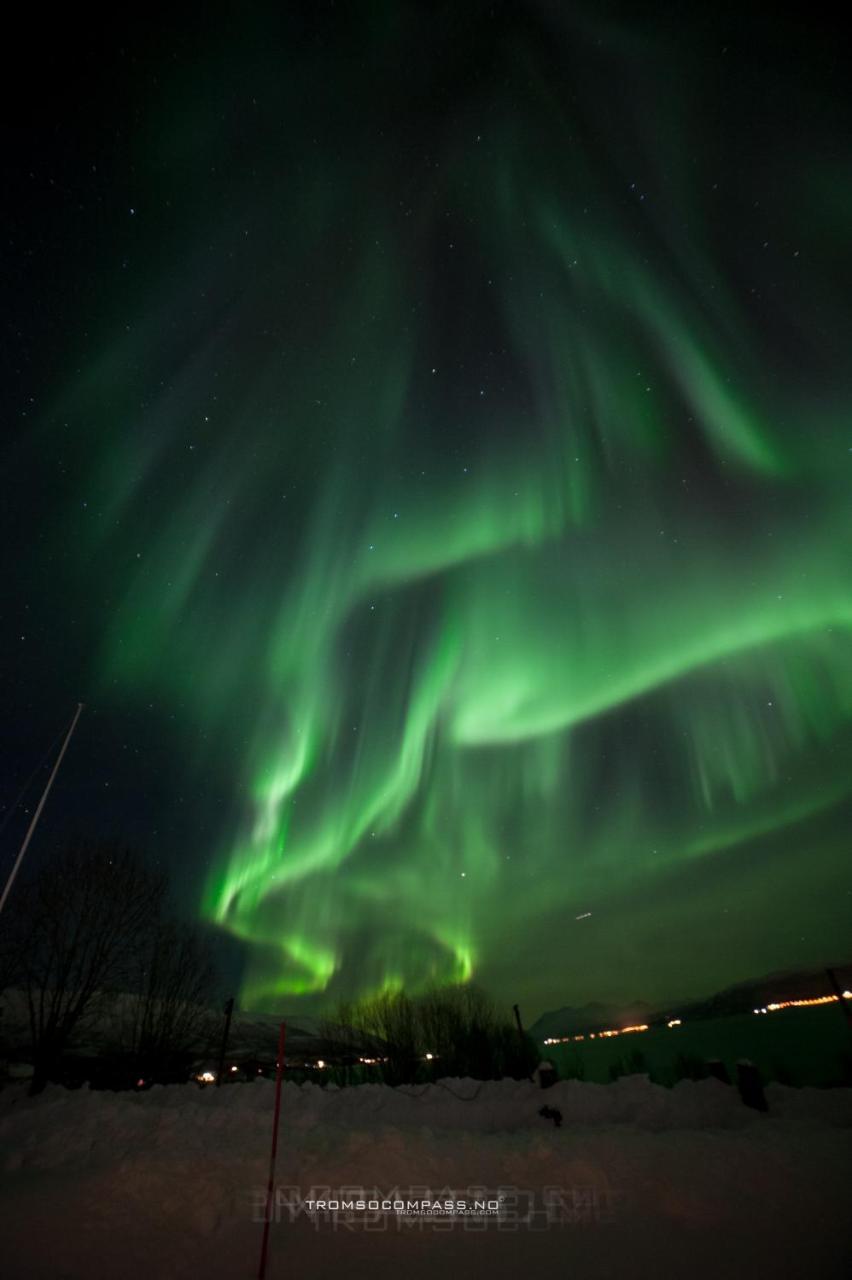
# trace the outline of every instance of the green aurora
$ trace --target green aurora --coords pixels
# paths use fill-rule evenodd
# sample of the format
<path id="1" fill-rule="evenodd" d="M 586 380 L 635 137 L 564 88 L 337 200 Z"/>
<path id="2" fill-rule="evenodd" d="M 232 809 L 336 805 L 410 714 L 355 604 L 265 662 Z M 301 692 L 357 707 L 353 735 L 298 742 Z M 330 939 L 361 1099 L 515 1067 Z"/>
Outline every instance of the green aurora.
<path id="1" fill-rule="evenodd" d="M 567 23 L 547 7 L 473 6 L 467 26 L 442 8 L 421 55 L 417 7 L 376 5 L 357 32 L 349 22 L 322 46 L 248 31 L 166 78 L 134 133 L 136 272 L 109 287 L 104 323 L 50 411 L 81 428 L 92 516 L 80 559 L 110 582 L 97 661 L 101 697 L 133 706 L 157 690 L 217 741 L 229 758 L 236 819 L 197 865 L 201 915 L 245 943 L 244 1005 L 265 1008 L 470 979 L 533 1008 L 616 995 L 666 999 L 770 969 L 829 960 L 843 947 L 852 759 L 852 391 L 842 279 L 848 268 L 841 158 L 808 135 L 826 124 L 816 85 L 796 128 L 774 64 L 725 67 L 711 32 L 654 32 L 635 22 Z M 202 791 L 205 760 L 185 764 Z"/>

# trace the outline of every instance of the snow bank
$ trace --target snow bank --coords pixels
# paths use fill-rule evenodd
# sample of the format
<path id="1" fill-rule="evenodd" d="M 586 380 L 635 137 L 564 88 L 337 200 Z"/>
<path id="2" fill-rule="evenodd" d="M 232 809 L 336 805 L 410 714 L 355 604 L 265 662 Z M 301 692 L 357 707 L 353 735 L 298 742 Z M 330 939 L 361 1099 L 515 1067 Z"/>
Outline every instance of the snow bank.
<path id="1" fill-rule="evenodd" d="M 736 1089 L 714 1080 L 680 1081 L 672 1090 L 652 1083 L 644 1075 L 624 1077 L 609 1085 L 564 1080 L 544 1092 L 527 1081 L 480 1082 L 454 1079 L 419 1087 L 392 1088 L 374 1083 L 346 1089 L 285 1083 L 282 1090 L 281 1141 L 314 1142 L 321 1133 L 433 1130 L 462 1134 L 552 1134 L 553 1124 L 538 1114 L 543 1105 L 560 1110 L 565 1132 L 589 1127 L 630 1126 L 646 1131 L 775 1129 L 795 1123 L 821 1127 L 852 1128 L 852 1090 L 791 1089 L 774 1083 L 767 1091 L 771 1114 L 763 1116 L 742 1105 Z M 0 1166 L 8 1171 L 22 1167 L 48 1169 L 85 1164 L 124 1153 L 170 1149 L 201 1153 L 227 1148 L 233 1151 L 263 1150 L 273 1108 L 274 1082 L 260 1079 L 253 1083 L 201 1089 L 192 1085 L 158 1086 L 138 1094 L 52 1088 L 33 1100 L 19 1087 L 0 1093 Z"/>
<path id="2" fill-rule="evenodd" d="M 744 1108 L 735 1089 L 715 1080 L 683 1081 L 670 1091 L 636 1075 L 607 1086 L 566 1080 L 543 1092 L 528 1082 L 449 1080 L 421 1088 L 284 1086 L 277 1181 L 289 1197 L 331 1193 L 334 1188 L 464 1190 L 479 1187 L 504 1197 L 500 1204 L 534 1206 L 529 1214 L 470 1224 L 420 1222 L 406 1232 L 393 1220 L 379 1222 L 379 1234 L 306 1215 L 273 1224 L 273 1277 L 306 1265 L 317 1274 L 433 1276 L 436 1264 L 454 1275 L 513 1276 L 534 1264 L 590 1276 L 705 1276 L 847 1276 L 846 1206 L 852 1132 L 852 1090 L 768 1088 L 769 1115 Z M 256 1266 L 258 1197 L 265 1187 L 274 1091 L 272 1082 L 201 1089 L 191 1085 L 157 1087 L 137 1095 L 52 1088 L 33 1100 L 18 1086 L 0 1093 L 0 1234 L 4 1240 L 4 1277 L 123 1278 L 249 1277 Z M 543 1104 L 563 1112 L 560 1129 L 538 1114 Z M 541 1206 L 552 1196 L 563 1209 L 555 1217 Z M 579 1219 L 563 1210 L 578 1203 L 586 1207 Z"/>

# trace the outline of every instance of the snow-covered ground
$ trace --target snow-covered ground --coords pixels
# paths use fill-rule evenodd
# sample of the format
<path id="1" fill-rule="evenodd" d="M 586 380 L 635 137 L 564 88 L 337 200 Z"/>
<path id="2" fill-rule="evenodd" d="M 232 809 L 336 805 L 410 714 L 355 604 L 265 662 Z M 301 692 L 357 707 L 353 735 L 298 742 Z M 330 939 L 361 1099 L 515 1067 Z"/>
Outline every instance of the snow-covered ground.
<path id="1" fill-rule="evenodd" d="M 564 1081 L 544 1092 L 527 1082 L 450 1080 L 432 1086 L 394 1090 L 376 1084 L 342 1090 L 284 1084 L 277 1170 L 278 1209 L 271 1228 L 268 1276 L 435 1277 L 522 1276 L 532 1267 L 560 1277 L 626 1277 L 823 1280 L 852 1276 L 849 1203 L 852 1163 L 852 1090 L 796 1090 L 770 1085 L 768 1116 L 744 1108 L 735 1090 L 714 1080 L 681 1083 L 669 1091 L 635 1075 L 608 1085 Z M 135 1094 L 51 1089 L 35 1100 L 16 1087 L 0 1092 L 0 1271 L 7 1280 L 29 1277 L 74 1280 L 252 1276 L 257 1273 L 274 1095 L 271 1081 L 216 1089 L 176 1086 Z M 371 1209 L 309 1214 L 305 1201 L 484 1201 L 498 1207 L 489 1215 L 426 1216 Z M 562 1111 L 561 1128 L 538 1114 L 543 1104 Z"/>

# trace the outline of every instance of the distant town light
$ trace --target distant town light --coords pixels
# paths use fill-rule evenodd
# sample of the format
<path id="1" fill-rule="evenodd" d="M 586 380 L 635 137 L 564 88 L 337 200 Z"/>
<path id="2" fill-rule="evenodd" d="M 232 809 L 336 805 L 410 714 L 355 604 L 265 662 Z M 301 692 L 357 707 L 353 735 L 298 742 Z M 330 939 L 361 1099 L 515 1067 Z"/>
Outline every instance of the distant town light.
<path id="1" fill-rule="evenodd" d="M 834 994 L 815 997 L 788 1000 L 769 1003 L 766 1007 L 753 1009 L 754 1014 L 764 1014 L 792 1007 L 808 1007 L 819 1006 L 838 1002 L 839 998 L 852 999 L 852 992 L 844 991 L 841 998 Z"/>
<path id="2" fill-rule="evenodd" d="M 839 997 L 835 994 L 814 997 L 771 1002 L 767 1006 L 754 1008 L 753 1013 L 759 1015 L 792 1007 L 806 1007 L 819 1006 L 837 1002 L 839 999 L 852 1000 L 852 991 L 846 988 Z M 618 1029 L 608 1029 L 597 1032 L 588 1033 L 589 1039 L 602 1038 L 611 1038 L 620 1035 L 648 1030 L 649 1024 L 641 1024 Z M 542 1040 L 545 1046 L 581 1041 L 586 1038 L 583 1033 L 558 1037 L 552 1036 Z M 665 1023 L 668 1028 L 682 1026 L 682 1018 L 672 1018 Z M 427 1060 L 432 1055 L 426 1054 Z"/>

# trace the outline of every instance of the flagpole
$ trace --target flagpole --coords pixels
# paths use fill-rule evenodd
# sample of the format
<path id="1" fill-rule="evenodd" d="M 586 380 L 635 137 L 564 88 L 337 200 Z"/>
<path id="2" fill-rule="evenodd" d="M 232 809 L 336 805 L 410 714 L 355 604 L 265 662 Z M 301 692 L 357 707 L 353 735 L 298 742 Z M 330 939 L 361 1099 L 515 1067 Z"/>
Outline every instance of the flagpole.
<path id="1" fill-rule="evenodd" d="M 0 899 L 0 913 L 1 913 L 21 865 L 29 844 L 62 761 L 84 706 L 84 703 L 78 703 L 76 711 L 55 764 L 51 773 L 9 876 Z"/>

